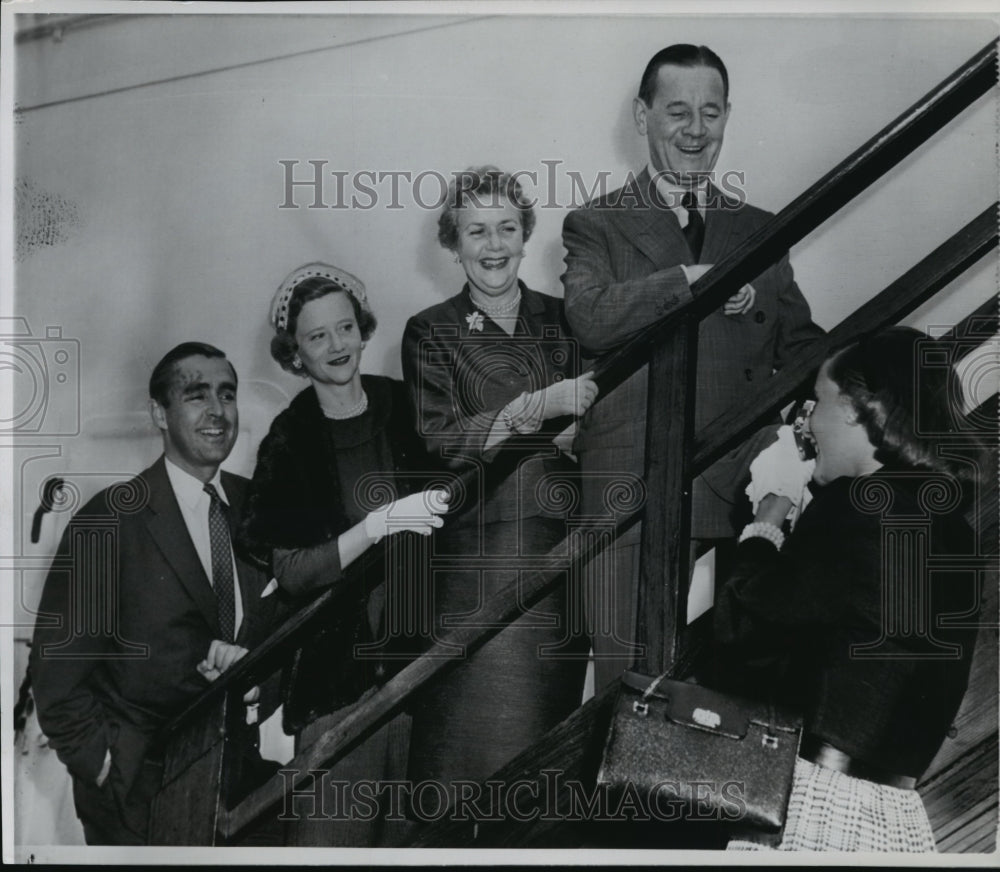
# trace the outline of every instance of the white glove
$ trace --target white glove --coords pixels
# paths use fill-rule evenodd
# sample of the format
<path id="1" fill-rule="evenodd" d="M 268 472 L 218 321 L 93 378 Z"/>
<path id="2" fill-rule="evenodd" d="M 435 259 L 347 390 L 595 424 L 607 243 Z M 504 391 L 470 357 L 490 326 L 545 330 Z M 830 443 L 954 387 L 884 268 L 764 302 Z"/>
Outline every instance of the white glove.
<path id="1" fill-rule="evenodd" d="M 371 512 L 364 520 L 365 534 L 377 543 L 385 536 L 405 530 L 409 530 L 424 535 L 430 535 L 433 529 L 443 526 L 443 520 L 438 516 L 448 510 L 448 492 L 442 489 L 433 489 L 413 494 L 391 503 L 381 509 Z"/>
<path id="2" fill-rule="evenodd" d="M 760 501 L 769 494 L 786 497 L 794 503 L 788 516 L 793 526 L 801 512 L 812 498 L 807 486 L 812 477 L 815 466 L 815 460 L 804 461 L 800 458 L 791 425 L 783 425 L 777 430 L 778 440 L 762 451 L 750 464 L 751 481 L 745 490 L 756 514 Z"/>

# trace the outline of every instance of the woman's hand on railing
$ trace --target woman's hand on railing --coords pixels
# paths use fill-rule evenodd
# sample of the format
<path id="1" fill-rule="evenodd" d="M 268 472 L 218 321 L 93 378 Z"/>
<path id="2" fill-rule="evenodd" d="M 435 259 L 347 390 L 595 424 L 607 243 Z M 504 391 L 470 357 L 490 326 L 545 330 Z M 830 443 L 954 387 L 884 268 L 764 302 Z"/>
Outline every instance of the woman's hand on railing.
<path id="1" fill-rule="evenodd" d="M 370 513 L 363 522 L 366 535 L 376 543 L 385 536 L 406 530 L 429 536 L 434 529 L 443 526 L 443 519 L 439 516 L 448 510 L 449 495 L 447 491 L 437 488 L 416 493 L 395 501 L 380 509 Z"/>
<path id="2" fill-rule="evenodd" d="M 563 379 L 555 382 L 544 389 L 533 393 L 526 398 L 527 409 L 542 421 L 568 415 L 578 417 L 584 414 L 594 402 L 599 390 L 592 370 L 573 379 Z"/>
<path id="3" fill-rule="evenodd" d="M 807 487 L 815 468 L 815 460 L 802 460 L 790 425 L 782 425 L 777 432 L 778 439 L 759 454 L 750 465 L 751 481 L 746 490 L 756 516 L 763 506 L 765 499 L 771 496 L 787 498 L 788 503 L 778 525 L 788 516 L 793 524 L 812 496 Z M 776 511 L 776 503 L 772 500 L 767 501 L 768 510 Z"/>
<path id="4" fill-rule="evenodd" d="M 543 389 L 531 393 L 525 392 L 505 406 L 498 417 L 494 428 L 496 432 L 487 443 L 487 448 L 498 443 L 512 433 L 528 434 L 537 432 L 545 420 L 566 416 L 578 417 L 586 412 L 594 402 L 599 390 L 592 370 L 574 379 L 561 379 Z"/>
<path id="5" fill-rule="evenodd" d="M 592 370 L 574 379 L 564 379 L 554 383 L 543 391 L 543 420 L 549 419 L 566 415 L 581 416 L 590 408 L 598 394 L 598 387 Z"/>

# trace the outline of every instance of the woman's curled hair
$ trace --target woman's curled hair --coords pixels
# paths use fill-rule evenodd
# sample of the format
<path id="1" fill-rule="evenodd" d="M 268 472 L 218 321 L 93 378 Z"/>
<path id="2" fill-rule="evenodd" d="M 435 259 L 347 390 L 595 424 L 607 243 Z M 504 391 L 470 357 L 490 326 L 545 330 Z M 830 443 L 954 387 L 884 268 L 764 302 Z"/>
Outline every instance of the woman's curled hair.
<path id="1" fill-rule="evenodd" d="M 827 374 L 849 400 L 875 451 L 875 459 L 888 466 L 918 468 L 949 473 L 964 479 L 976 478 L 976 466 L 941 454 L 938 449 L 942 443 L 959 441 L 976 447 L 977 461 L 983 447 L 962 410 L 962 386 L 948 358 L 941 361 L 935 340 L 912 328 L 894 327 L 861 339 L 838 352 L 827 363 Z"/>
<path id="2" fill-rule="evenodd" d="M 524 242 L 528 240 L 534 228 L 536 219 L 532 203 L 524 195 L 520 185 L 515 176 L 491 165 L 483 165 L 455 173 L 448 187 L 447 196 L 438 220 L 438 240 L 443 247 L 451 251 L 456 251 L 458 247 L 458 210 L 464 207 L 471 201 L 478 205 L 501 206 L 501 198 L 506 199 L 520 214 Z"/>

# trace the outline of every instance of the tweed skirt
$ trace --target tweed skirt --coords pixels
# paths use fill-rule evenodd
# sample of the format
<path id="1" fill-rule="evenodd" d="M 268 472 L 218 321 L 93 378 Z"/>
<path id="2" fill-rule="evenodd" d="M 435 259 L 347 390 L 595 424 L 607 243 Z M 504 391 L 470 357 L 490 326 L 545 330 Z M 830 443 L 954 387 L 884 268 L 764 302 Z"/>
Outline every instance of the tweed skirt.
<path id="1" fill-rule="evenodd" d="M 750 837 L 730 840 L 726 850 L 760 850 L 850 852 L 934 852 L 936 848 L 930 824 L 920 796 L 916 790 L 905 790 L 860 779 L 797 758 L 785 827 L 780 844 L 775 847 L 752 841 Z"/>

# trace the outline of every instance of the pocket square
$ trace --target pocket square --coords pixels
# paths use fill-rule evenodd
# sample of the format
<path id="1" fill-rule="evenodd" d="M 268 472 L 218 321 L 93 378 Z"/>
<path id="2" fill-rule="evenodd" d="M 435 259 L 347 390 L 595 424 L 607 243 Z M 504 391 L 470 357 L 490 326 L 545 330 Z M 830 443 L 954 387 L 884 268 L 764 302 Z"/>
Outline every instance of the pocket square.
<path id="1" fill-rule="evenodd" d="M 260 596 L 262 599 L 270 595 L 276 591 L 278 587 L 278 583 L 276 578 L 272 578 L 268 583 L 262 592 Z"/>

